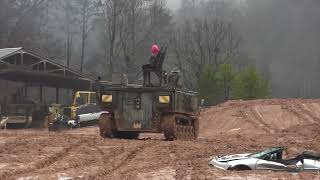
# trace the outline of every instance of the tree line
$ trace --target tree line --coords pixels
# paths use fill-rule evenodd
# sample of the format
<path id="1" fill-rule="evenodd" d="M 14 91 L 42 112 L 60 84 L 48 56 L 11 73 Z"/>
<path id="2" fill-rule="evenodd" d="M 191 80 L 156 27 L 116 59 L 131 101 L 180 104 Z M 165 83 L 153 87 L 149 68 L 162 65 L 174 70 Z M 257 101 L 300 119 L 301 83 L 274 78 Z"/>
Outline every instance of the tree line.
<path id="1" fill-rule="evenodd" d="M 208 103 L 211 104 L 235 98 L 249 99 L 266 97 L 270 95 L 268 82 L 258 71 L 253 60 L 248 56 L 248 52 L 243 48 L 244 39 L 236 21 L 242 16 L 242 12 L 238 9 L 233 8 L 234 4 L 230 1 L 214 0 L 203 1 L 191 0 L 185 0 L 178 11 L 173 12 L 166 6 L 166 0 L 35 0 L 0 0 L 0 48 L 21 46 L 59 60 L 63 64 L 87 74 L 94 76 L 102 76 L 105 80 L 110 80 L 113 72 L 123 72 L 129 74 L 129 82 L 134 83 L 141 77 L 141 66 L 148 62 L 151 45 L 155 43 L 164 46 L 168 46 L 169 51 L 165 69 L 169 71 L 177 66 L 181 71 L 184 85 L 189 89 L 199 91 L 201 97 L 208 99 Z"/>

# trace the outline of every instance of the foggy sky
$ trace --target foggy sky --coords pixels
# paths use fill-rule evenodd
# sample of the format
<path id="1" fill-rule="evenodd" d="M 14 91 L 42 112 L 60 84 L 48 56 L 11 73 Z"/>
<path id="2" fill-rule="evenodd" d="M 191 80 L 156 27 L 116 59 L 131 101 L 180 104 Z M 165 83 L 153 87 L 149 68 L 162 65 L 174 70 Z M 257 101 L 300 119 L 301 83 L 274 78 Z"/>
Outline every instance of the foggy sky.
<path id="1" fill-rule="evenodd" d="M 231 16 L 230 18 L 239 29 L 243 40 L 241 46 L 248 55 L 269 81 L 271 85 L 272 93 L 273 97 L 286 98 L 290 97 L 299 98 L 320 98 L 320 64 L 320 20 L 320 0 L 224 0 L 222 1 L 234 2 L 235 8 L 241 11 L 239 16 Z M 194 12 L 188 9 L 181 17 L 193 18 L 194 14 L 202 16 L 206 16 L 204 10 L 201 8 Z M 172 6 L 179 0 L 168 0 L 168 5 Z M 227 14 L 229 12 L 221 12 Z M 198 2 L 203 0 L 197 0 Z"/>
<path id="2" fill-rule="evenodd" d="M 181 0 L 167 0 L 167 4 L 169 8 L 173 10 L 177 10 L 180 6 Z"/>
<path id="3" fill-rule="evenodd" d="M 244 27 L 245 31 L 245 39 L 248 44 L 248 50 L 252 57 L 257 60 L 258 65 L 268 69 L 274 97 L 292 97 L 315 98 L 319 98 L 320 94 L 318 90 L 320 86 L 319 76 L 320 72 L 319 68 L 320 52 L 319 44 L 320 40 L 319 34 L 320 30 L 320 25 L 319 21 L 320 15 L 319 11 L 320 5 L 319 1 L 267 0 L 248 0 L 248 13 L 245 19 Z"/>

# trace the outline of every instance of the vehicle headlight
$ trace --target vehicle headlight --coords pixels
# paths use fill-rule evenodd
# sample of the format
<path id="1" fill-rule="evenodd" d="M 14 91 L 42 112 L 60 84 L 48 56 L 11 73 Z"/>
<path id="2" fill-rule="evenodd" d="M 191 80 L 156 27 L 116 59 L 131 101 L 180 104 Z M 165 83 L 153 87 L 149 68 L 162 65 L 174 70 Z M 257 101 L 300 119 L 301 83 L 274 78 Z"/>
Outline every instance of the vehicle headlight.
<path id="1" fill-rule="evenodd" d="M 164 104 L 169 104 L 170 102 L 170 96 L 159 96 L 159 103 Z"/>
<path id="2" fill-rule="evenodd" d="M 102 98 L 102 102 L 107 103 L 111 103 L 112 101 L 112 95 L 103 95 Z"/>

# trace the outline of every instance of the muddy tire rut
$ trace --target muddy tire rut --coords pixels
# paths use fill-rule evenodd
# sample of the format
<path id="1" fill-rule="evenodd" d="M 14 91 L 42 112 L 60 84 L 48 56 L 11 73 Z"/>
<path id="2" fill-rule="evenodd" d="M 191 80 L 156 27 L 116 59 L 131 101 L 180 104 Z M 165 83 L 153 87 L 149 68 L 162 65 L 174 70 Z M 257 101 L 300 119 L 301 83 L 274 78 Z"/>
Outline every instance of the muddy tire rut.
<path id="1" fill-rule="evenodd" d="M 1 177 L 5 179 L 14 179 L 20 176 L 22 176 L 34 173 L 34 172 L 39 171 L 46 168 L 59 161 L 63 161 L 64 158 L 68 156 L 71 152 L 77 150 L 81 145 L 84 141 L 88 141 L 86 140 L 80 140 L 70 145 L 69 146 L 64 148 L 60 151 L 56 153 L 45 158 L 35 162 L 35 163 L 28 167 L 27 168 L 19 169 L 15 171 L 7 172 L 0 176 Z"/>
<path id="2" fill-rule="evenodd" d="M 297 152 L 308 149 L 320 152 L 320 145 L 314 142 L 320 142 L 320 119 L 319 100 L 259 100 L 257 101 L 234 101 L 203 110 L 200 120 L 200 138 L 194 141 L 165 141 L 163 134 L 148 135 L 142 135 L 140 139 L 129 140 L 123 139 L 104 139 L 99 136 L 99 127 L 91 127 L 57 133 L 49 133 L 45 131 L 31 130 L 10 130 L 0 131 L 0 179 L 42 179 L 51 180 L 72 178 L 79 179 L 137 179 L 141 180 L 158 179 L 270 179 L 320 179 L 320 174 L 308 172 L 297 175 L 284 172 L 237 172 L 221 171 L 208 165 L 209 156 L 256 152 L 272 146 L 283 146 L 288 149 L 286 156 L 295 156 Z M 234 132 L 229 130 L 237 128 Z"/>

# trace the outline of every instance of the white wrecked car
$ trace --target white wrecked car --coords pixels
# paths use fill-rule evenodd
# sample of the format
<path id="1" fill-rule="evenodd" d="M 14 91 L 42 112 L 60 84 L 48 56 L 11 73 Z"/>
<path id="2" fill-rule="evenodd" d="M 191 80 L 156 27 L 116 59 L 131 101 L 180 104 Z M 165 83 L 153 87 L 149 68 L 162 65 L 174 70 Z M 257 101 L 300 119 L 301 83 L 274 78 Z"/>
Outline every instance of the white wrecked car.
<path id="1" fill-rule="evenodd" d="M 225 170 L 264 170 L 285 171 L 294 171 L 313 170 L 320 171 L 320 155 L 310 151 L 306 151 L 294 158 L 285 160 L 282 157 L 284 148 L 280 147 L 274 147 L 276 148 L 271 148 L 264 151 L 252 154 L 240 154 L 223 156 L 219 156 L 215 157 L 210 160 L 209 164 L 215 167 Z"/>
<path id="2" fill-rule="evenodd" d="M 50 123 L 49 126 L 49 131 L 58 131 L 64 129 L 76 128 L 83 127 L 90 125 L 96 125 L 99 118 L 100 118 L 101 114 L 106 114 L 110 113 L 106 111 L 101 111 L 100 107 L 94 104 L 89 104 L 81 106 L 77 109 L 77 114 L 75 120 L 69 118 L 68 116 L 59 114 L 55 117 L 54 122 Z"/>
<path id="3" fill-rule="evenodd" d="M 102 113 L 103 114 L 109 114 L 109 112 L 107 111 L 102 111 L 98 112 L 94 112 L 92 113 L 81 114 L 76 117 L 76 120 L 70 120 L 68 121 L 68 125 L 75 126 L 80 125 L 78 124 L 85 125 L 92 124 L 96 124 Z"/>
<path id="4" fill-rule="evenodd" d="M 84 105 L 79 107 L 77 110 L 77 115 L 75 120 L 74 121 L 72 120 L 69 121 L 69 124 L 73 122 L 75 124 L 77 124 L 83 126 L 89 125 L 93 125 L 97 124 L 98 119 L 100 118 L 101 114 L 108 113 L 106 114 L 110 113 L 106 111 L 102 111 L 100 107 L 98 105 L 92 104 L 87 104 L 89 105 Z"/>

